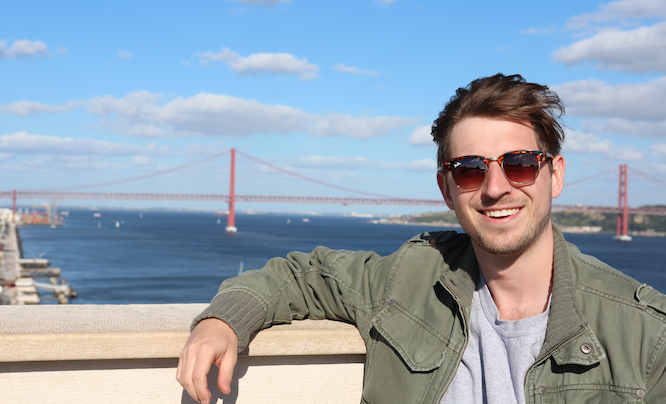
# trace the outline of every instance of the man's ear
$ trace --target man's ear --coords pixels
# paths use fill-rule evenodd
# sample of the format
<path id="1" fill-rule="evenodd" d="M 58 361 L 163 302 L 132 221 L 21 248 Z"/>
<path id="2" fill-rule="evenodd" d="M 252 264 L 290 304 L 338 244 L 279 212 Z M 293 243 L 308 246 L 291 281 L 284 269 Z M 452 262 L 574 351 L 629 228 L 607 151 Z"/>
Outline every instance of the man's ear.
<path id="1" fill-rule="evenodd" d="M 553 156 L 552 165 L 551 181 L 552 187 L 552 198 L 554 199 L 558 197 L 561 193 L 564 185 L 565 171 L 566 165 L 563 156 L 558 154 L 554 158 Z"/>
<path id="2" fill-rule="evenodd" d="M 451 210 L 455 210 L 453 199 L 450 194 L 447 179 L 446 171 L 437 171 L 437 182 L 443 197 L 447 205 Z"/>

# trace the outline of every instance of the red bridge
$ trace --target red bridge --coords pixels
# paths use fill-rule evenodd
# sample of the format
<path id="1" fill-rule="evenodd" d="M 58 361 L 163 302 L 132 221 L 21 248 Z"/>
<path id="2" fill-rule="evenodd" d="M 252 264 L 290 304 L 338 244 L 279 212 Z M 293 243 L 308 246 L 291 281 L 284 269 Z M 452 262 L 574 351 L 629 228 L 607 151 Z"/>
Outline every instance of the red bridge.
<path id="1" fill-rule="evenodd" d="M 391 197 L 348 188 L 328 183 L 287 170 L 234 149 L 230 149 L 202 160 L 145 175 L 113 181 L 67 188 L 36 190 L 13 190 L 0 192 L 0 199 L 12 199 L 14 211 L 17 199 L 42 200 L 139 200 L 213 202 L 228 203 L 229 209 L 227 230 L 235 231 L 235 202 L 310 203 L 353 205 L 389 205 L 447 207 L 442 199 L 420 199 Z M 666 215 L 666 182 L 626 165 L 621 166 L 564 184 L 565 191 L 558 201 L 564 203 L 552 205 L 554 211 L 595 212 L 618 215 L 618 235 L 628 235 L 628 215 Z M 628 206 L 628 186 L 630 172 L 632 177 L 632 188 L 644 207 Z M 294 195 L 294 193 L 307 193 L 328 196 Z M 297 183 L 308 184 L 305 192 Z M 292 195 L 280 195 L 286 192 Z"/>

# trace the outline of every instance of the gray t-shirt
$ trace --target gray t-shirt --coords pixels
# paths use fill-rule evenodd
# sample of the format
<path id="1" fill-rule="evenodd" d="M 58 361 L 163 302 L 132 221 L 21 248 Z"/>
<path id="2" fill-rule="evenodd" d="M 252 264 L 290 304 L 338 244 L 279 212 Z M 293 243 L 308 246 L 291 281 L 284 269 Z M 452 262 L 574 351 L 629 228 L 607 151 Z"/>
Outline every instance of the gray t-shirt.
<path id="1" fill-rule="evenodd" d="M 440 404 L 525 404 L 524 378 L 527 371 L 536 359 L 544 342 L 549 310 L 537 316 L 514 321 L 500 320 L 498 311 L 483 277 L 480 276 L 474 295 L 469 323 L 470 333 L 469 340 L 458 369 L 449 387 L 441 400 Z"/>

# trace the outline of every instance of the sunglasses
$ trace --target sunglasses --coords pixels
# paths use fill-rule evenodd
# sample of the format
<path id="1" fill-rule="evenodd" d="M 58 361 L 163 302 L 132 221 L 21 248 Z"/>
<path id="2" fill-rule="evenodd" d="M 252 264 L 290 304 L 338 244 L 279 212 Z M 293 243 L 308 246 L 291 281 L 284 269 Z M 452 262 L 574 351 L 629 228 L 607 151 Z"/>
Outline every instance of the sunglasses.
<path id="1" fill-rule="evenodd" d="M 459 188 L 469 190 L 477 188 L 481 186 L 485 180 L 490 162 L 497 161 L 501 167 L 504 174 L 507 180 L 514 185 L 522 186 L 531 184 L 535 182 L 543 162 L 553 158 L 553 155 L 547 152 L 539 150 L 519 150 L 506 153 L 498 157 L 488 158 L 481 156 L 463 156 L 450 159 L 443 163 L 442 169 L 448 169 L 452 174 L 454 181 Z"/>

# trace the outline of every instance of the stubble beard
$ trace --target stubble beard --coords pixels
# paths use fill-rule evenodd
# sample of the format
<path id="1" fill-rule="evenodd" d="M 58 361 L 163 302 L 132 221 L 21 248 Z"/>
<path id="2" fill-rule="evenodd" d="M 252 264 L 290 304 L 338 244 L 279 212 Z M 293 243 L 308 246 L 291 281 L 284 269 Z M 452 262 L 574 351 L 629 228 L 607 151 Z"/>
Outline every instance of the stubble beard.
<path id="1" fill-rule="evenodd" d="M 544 212 L 540 212 L 527 223 L 526 229 L 513 237 L 499 230 L 491 234 L 483 234 L 472 226 L 466 226 L 462 223 L 460 224 L 476 245 L 491 255 L 506 256 L 511 256 L 526 250 L 536 241 L 550 224 L 551 220 L 550 203 L 547 208 Z"/>

